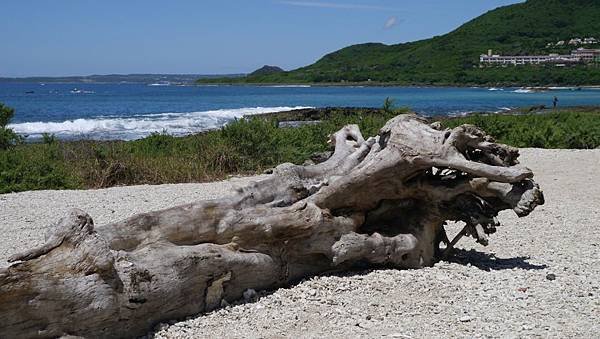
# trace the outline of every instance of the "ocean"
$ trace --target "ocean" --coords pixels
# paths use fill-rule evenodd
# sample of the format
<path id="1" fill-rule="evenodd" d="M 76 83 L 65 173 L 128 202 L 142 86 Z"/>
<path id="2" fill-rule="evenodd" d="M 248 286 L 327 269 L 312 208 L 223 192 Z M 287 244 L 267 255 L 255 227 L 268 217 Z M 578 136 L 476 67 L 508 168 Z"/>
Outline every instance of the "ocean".
<path id="1" fill-rule="evenodd" d="M 103 83 L 0 83 L 0 102 L 15 109 L 15 115 L 10 127 L 29 140 L 35 140 L 45 133 L 50 133 L 61 139 L 116 139 L 129 140 L 141 138 L 153 132 L 164 132 L 175 135 L 183 135 L 216 128 L 244 115 L 290 110 L 295 108 L 336 106 L 357 107 L 381 107 L 386 97 L 392 98 L 398 107 L 408 107 L 422 115 L 459 115 L 476 111 L 497 112 L 513 108 L 540 105 L 552 106 L 553 97 L 558 96 L 560 106 L 600 105 L 600 89 L 585 88 L 580 90 L 559 88 L 543 92 L 512 88 L 392 87 L 248 86 L 180 86 L 159 84 Z"/>

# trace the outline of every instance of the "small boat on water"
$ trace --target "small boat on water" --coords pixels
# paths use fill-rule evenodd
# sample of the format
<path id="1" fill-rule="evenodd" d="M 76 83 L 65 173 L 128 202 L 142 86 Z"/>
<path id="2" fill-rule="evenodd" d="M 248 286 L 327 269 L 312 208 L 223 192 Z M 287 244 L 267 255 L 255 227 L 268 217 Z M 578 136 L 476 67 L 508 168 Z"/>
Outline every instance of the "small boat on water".
<path id="1" fill-rule="evenodd" d="M 94 91 L 82 90 L 83 89 L 74 88 L 69 92 L 72 94 L 91 94 L 95 93 Z"/>

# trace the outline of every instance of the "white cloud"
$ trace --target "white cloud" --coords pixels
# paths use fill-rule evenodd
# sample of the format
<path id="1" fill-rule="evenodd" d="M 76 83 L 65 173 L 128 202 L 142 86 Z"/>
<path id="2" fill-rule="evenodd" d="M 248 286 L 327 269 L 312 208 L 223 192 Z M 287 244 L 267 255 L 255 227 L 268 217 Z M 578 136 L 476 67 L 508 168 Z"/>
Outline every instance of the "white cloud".
<path id="1" fill-rule="evenodd" d="M 277 3 L 288 5 L 306 7 L 328 8 L 337 9 L 342 9 L 375 10 L 381 10 L 385 11 L 398 10 L 394 8 L 362 4 L 338 3 L 329 2 L 309 1 L 290 1 L 284 0 Z"/>
<path id="2" fill-rule="evenodd" d="M 391 16 L 393 17 L 388 18 L 385 23 L 384 26 L 385 29 L 389 29 L 395 26 L 399 23 L 398 20 L 399 19 L 395 16 Z"/>

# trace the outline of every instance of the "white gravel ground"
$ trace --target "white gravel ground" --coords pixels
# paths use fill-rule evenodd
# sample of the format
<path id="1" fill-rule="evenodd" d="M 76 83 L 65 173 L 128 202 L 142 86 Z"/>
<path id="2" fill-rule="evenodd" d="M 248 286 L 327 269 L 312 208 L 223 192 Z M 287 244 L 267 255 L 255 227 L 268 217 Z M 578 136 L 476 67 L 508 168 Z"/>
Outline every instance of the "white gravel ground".
<path id="1" fill-rule="evenodd" d="M 523 149 L 522 163 L 533 169 L 546 197 L 546 204 L 537 208 L 529 217 L 520 219 L 510 212 L 503 212 L 499 218 L 503 225 L 491 239 L 490 247 L 482 247 L 470 239 L 461 240 L 457 258 L 421 270 L 378 270 L 353 272 L 343 275 L 313 277 L 289 288 L 259 293 L 257 298 L 183 321 L 160 325 L 152 335 L 158 338 L 220 337 L 257 338 L 336 337 L 340 338 L 371 337 L 402 338 L 445 337 L 509 337 L 600 338 L 600 182 L 597 172 L 600 167 L 600 150 L 553 150 Z M 12 253 L 41 243 L 45 227 L 74 206 L 91 214 L 97 224 L 127 217 L 139 212 L 168 207 L 199 199 L 216 197 L 230 192 L 232 184 L 243 185 L 250 178 L 239 178 L 219 183 L 124 187 L 83 191 L 42 191 L 0 195 L 0 230 L 3 239 L 0 243 L 0 266 L 6 265 L 5 259 Z"/>

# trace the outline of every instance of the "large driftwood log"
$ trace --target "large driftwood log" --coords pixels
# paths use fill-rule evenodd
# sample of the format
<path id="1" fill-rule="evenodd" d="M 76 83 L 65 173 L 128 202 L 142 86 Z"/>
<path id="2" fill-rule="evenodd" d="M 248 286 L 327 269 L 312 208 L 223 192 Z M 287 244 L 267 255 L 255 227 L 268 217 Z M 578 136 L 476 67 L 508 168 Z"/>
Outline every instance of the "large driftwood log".
<path id="1" fill-rule="evenodd" d="M 483 131 L 468 125 L 449 130 L 438 130 L 414 115 L 400 115 L 389 121 L 376 137 L 365 140 L 356 125 L 346 126 L 330 138 L 336 149 L 328 160 L 320 164 L 305 166 L 282 164 L 266 179 L 239 190 L 234 196 L 216 200 L 202 201 L 164 210 L 137 215 L 123 221 L 96 227 L 89 216 L 77 209 L 59 221 L 43 246 L 11 257 L 12 266 L 0 271 L 0 337 L 54 337 L 64 335 L 99 337 L 128 337 L 144 334 L 160 321 L 181 318 L 219 307 L 224 299 L 230 302 L 241 297 L 246 289 L 269 289 L 288 284 L 303 277 L 331 270 L 343 270 L 357 264 L 382 264 L 400 268 L 417 268 L 431 265 L 448 253 L 456 241 L 449 242 L 444 229 L 447 220 L 465 221 L 466 226 L 458 236 L 471 235 L 485 244 L 498 223 L 495 217 L 500 210 L 511 209 L 523 217 L 543 202 L 543 196 L 529 169 L 517 166 L 518 150 L 492 141 Z"/>

